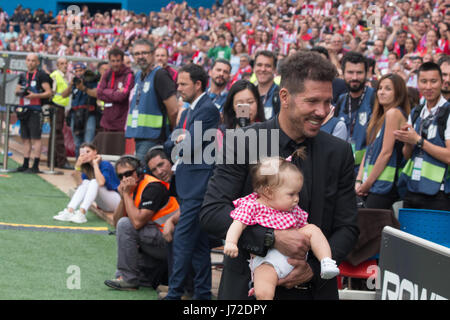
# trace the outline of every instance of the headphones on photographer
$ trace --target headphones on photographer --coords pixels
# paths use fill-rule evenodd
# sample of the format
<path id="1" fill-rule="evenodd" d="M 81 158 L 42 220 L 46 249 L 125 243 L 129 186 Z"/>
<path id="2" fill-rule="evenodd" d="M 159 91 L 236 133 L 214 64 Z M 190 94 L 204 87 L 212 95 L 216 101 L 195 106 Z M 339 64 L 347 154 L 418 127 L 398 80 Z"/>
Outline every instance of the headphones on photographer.
<path id="1" fill-rule="evenodd" d="M 139 179 L 140 178 L 145 174 L 145 168 L 142 164 L 141 160 L 140 160 L 136 157 L 132 155 L 123 155 L 118 159 L 116 163 L 126 162 L 128 163 L 135 168 L 135 171 Z"/>

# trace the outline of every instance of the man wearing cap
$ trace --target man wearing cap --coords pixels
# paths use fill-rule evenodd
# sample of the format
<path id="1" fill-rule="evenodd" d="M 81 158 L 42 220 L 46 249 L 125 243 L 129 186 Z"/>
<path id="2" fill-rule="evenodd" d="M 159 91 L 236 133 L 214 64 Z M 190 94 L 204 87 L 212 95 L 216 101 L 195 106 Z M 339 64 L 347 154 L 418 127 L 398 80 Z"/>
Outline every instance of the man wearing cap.
<path id="1" fill-rule="evenodd" d="M 70 125 L 75 145 L 75 154 L 78 158 L 80 145 L 85 142 L 91 143 L 94 139 L 96 131 L 97 121 L 96 111 L 97 83 L 98 81 L 92 77 L 93 72 L 89 70 L 86 70 L 86 66 L 81 62 L 77 62 L 74 66 L 74 71 L 75 75 L 66 90 L 60 95 L 64 98 L 72 94 L 72 100 L 71 109 L 68 116 L 70 120 Z M 89 75 L 89 79 L 85 78 L 88 73 Z"/>

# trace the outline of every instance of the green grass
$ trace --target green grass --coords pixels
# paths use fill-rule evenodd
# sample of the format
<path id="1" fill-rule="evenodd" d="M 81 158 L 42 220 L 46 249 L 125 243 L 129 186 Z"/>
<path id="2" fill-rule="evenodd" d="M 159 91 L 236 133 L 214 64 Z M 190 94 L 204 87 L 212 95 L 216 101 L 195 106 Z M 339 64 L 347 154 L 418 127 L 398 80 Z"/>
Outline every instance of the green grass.
<path id="1" fill-rule="evenodd" d="M 153 289 L 141 288 L 137 291 L 127 292 L 116 291 L 105 286 L 103 281 L 114 277 L 117 256 L 116 249 L 116 237 L 112 235 L 22 230 L 0 230 L 0 299 L 36 299 L 49 300 L 60 299 L 65 300 L 140 299 L 156 299 L 157 295 Z M 0 176 L 0 222 L 25 224 L 67 226 L 77 226 L 69 222 L 60 222 L 53 220 L 52 216 L 65 207 L 70 199 L 63 192 L 36 175 L 19 173 L 8 173 L 9 178 Z M 88 222 L 82 227 L 109 227 L 109 225 L 90 211 L 87 216 Z M 8 167 L 15 167 L 13 161 Z"/>

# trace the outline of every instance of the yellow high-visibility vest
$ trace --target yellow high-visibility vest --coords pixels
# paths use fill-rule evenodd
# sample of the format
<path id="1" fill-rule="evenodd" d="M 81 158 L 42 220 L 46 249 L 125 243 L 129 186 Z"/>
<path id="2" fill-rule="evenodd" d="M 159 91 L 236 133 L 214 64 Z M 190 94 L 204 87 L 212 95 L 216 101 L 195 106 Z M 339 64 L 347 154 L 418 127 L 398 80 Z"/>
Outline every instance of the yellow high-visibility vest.
<path id="1" fill-rule="evenodd" d="M 54 95 L 52 100 L 55 104 L 60 106 L 67 107 L 69 106 L 70 96 L 63 98 L 61 94 L 62 94 L 62 92 L 66 90 L 68 86 L 68 84 L 64 78 L 62 72 L 58 70 L 55 70 L 50 76 L 56 84 L 56 89 L 54 89 Z"/>

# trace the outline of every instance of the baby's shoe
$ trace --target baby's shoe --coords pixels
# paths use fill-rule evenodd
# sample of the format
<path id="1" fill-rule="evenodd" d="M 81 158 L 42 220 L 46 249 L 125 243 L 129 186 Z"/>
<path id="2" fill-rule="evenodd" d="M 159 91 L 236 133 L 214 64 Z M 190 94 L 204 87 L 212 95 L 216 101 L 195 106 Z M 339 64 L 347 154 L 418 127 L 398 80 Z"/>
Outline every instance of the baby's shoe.
<path id="1" fill-rule="evenodd" d="M 335 261 L 328 257 L 327 257 L 321 260 L 321 278 L 326 279 L 330 279 L 338 275 L 340 271 L 339 270 L 337 266 Z"/>

